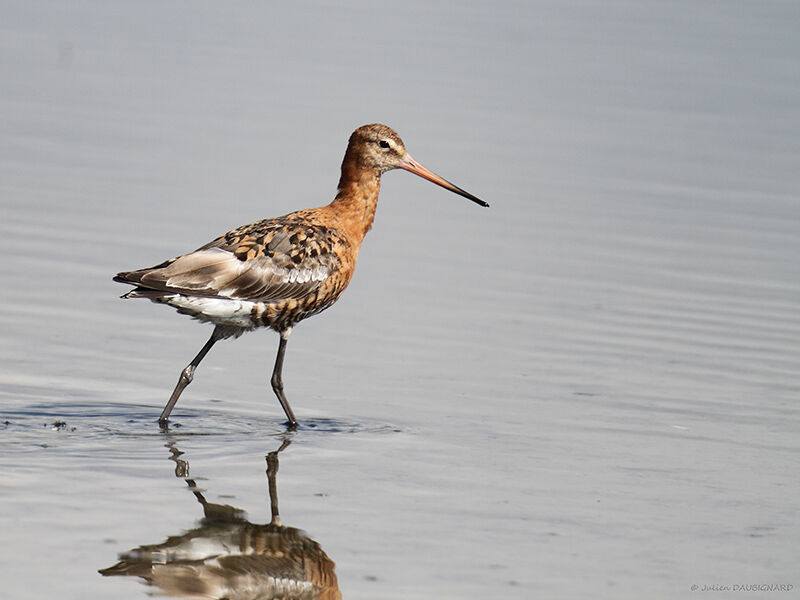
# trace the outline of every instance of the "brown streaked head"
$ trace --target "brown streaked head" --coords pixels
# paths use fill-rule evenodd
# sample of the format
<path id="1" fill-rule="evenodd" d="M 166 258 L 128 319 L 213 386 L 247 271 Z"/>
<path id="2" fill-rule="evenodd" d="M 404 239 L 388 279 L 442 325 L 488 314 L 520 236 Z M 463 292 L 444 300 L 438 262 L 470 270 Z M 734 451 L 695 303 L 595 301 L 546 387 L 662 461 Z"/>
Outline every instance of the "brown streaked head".
<path id="1" fill-rule="evenodd" d="M 489 204 L 443 178 L 424 167 L 409 155 L 400 136 L 390 127 L 380 124 L 369 124 L 358 128 L 351 135 L 344 161 L 353 161 L 362 166 L 375 170 L 380 174 L 399 168 L 415 174 L 487 208 Z"/>

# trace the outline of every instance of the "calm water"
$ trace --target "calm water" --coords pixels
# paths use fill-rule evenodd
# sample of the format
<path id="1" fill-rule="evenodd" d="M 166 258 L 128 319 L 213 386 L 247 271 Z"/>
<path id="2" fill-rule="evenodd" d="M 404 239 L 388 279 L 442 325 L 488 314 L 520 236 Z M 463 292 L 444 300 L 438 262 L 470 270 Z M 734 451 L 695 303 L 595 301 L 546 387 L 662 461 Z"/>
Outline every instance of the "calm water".
<path id="1" fill-rule="evenodd" d="M 800 597 L 800 114 L 800 10 L 794 2 L 401 3 L 378 9 L 372 2 L 258 7 L 208 4 L 4 2 L 0 22 L 0 248 L 3 260 L 0 294 L 0 575 L 3 598 L 134 598 L 185 590 L 199 570 L 163 561 L 220 554 L 219 563 L 242 561 L 237 535 L 299 544 L 294 554 L 328 575 L 325 597 L 334 598 L 331 563 L 343 598 L 575 598 Z M 111 276 L 119 270 L 144 267 L 198 246 L 236 225 L 330 201 L 347 138 L 354 127 L 377 120 L 396 127 L 415 159 L 493 204 L 488 211 L 402 172 L 385 175 L 377 220 L 362 249 L 357 276 L 338 305 L 293 332 L 284 373 L 288 395 L 303 426 L 285 441 L 281 411 L 267 385 L 278 337 L 263 330 L 214 348 L 176 408 L 174 429 L 163 434 L 154 423 L 181 369 L 205 341 L 209 329 L 147 301 L 123 302 Z M 272 524 L 265 457 L 282 446 L 275 483 L 284 529 Z M 790 590 L 736 592 L 735 585 L 792 585 Z M 237 597 L 228 578 L 203 593 Z M 121 558 L 125 575 L 100 575 Z"/>

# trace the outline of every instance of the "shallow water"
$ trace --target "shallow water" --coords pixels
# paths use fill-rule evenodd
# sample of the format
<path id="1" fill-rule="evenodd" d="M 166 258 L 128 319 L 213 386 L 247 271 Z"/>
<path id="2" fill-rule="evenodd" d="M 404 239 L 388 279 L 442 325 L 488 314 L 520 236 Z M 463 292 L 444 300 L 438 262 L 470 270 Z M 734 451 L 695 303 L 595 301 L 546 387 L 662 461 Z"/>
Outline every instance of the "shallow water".
<path id="1" fill-rule="evenodd" d="M 365 3 L 228 9 L 212 3 L 72 5 L 7 2 L 0 25 L 0 246 L 0 407 L 0 571 L 4 598 L 141 598 L 158 592 L 144 577 L 100 575 L 130 551 L 190 532 L 206 536 L 197 491 L 211 507 L 235 506 L 254 528 L 271 522 L 265 457 L 283 445 L 276 481 L 283 525 L 304 530 L 333 563 L 343 598 L 687 598 L 715 585 L 714 598 L 741 597 L 735 586 L 775 584 L 791 590 L 747 592 L 748 597 L 798 597 L 800 428 L 800 120 L 800 12 L 793 3 L 670 4 L 613 2 L 469 4 L 411 3 L 381 8 Z M 109 278 L 117 271 L 156 264 L 244 223 L 330 200 L 347 136 L 356 126 L 376 120 L 395 126 L 418 161 L 493 204 L 487 211 L 402 172 L 385 175 L 375 227 L 364 242 L 355 279 L 337 306 L 296 328 L 289 342 L 284 379 L 301 428 L 287 437 L 268 383 L 278 336 L 260 331 L 215 347 L 182 397 L 169 432 L 154 423 L 178 375 L 211 331 L 161 306 L 117 299 L 124 289 Z"/>

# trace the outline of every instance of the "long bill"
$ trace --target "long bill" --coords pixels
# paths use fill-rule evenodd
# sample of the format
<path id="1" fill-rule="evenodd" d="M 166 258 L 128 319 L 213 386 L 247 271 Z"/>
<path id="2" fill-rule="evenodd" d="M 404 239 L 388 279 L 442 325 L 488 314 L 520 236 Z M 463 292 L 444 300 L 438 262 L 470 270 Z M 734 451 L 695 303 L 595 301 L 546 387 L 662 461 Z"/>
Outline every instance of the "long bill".
<path id="1" fill-rule="evenodd" d="M 455 185 L 424 167 L 413 159 L 410 155 L 406 154 L 405 158 L 398 167 L 430 181 L 444 188 L 470 200 L 484 207 L 489 207 L 489 204 Z"/>

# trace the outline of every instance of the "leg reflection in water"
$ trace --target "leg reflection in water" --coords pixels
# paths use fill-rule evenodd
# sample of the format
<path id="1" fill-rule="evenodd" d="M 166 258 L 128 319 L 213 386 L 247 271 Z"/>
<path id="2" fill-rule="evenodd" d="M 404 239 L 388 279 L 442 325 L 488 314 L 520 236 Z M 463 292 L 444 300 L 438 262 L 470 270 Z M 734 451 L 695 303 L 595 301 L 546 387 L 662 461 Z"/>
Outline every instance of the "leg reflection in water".
<path id="1" fill-rule="evenodd" d="M 287 437 L 278 449 L 266 455 L 267 475 L 272 518 L 270 523 L 262 525 L 250 523 L 244 511 L 235 507 L 208 502 L 189 474 L 189 466 L 173 442 L 167 444 L 176 467 L 175 475 L 184 479 L 203 508 L 203 517 L 195 528 L 181 535 L 169 537 L 160 544 L 144 545 L 120 555 L 119 563 L 98 572 L 105 576 L 123 575 L 140 577 L 147 585 L 156 587 L 168 595 L 184 598 L 315 600 L 341 600 L 333 562 L 314 540 L 298 529 L 281 525 L 279 513 L 276 480 L 279 453 L 292 442 Z"/>

